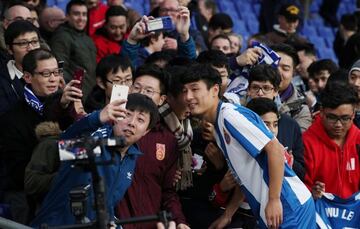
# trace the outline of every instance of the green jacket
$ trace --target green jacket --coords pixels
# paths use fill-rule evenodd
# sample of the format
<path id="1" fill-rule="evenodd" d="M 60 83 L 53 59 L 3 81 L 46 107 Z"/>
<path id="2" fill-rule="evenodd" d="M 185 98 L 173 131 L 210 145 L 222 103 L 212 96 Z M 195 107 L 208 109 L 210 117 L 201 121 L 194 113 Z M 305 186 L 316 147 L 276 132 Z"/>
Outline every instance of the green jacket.
<path id="1" fill-rule="evenodd" d="M 86 73 L 82 88 L 84 97 L 83 98 L 83 102 L 94 86 L 96 82 L 95 78 L 96 60 L 96 48 L 91 38 L 83 31 L 79 31 L 69 26 L 66 22 L 57 29 L 51 39 L 50 44 L 52 51 L 55 55 L 58 61 L 64 61 L 64 78 L 67 83 L 73 79 L 73 73 L 76 68 L 80 67 L 86 70 Z"/>
<path id="2" fill-rule="evenodd" d="M 37 137 L 40 141 L 36 148 L 34 150 L 30 161 L 27 166 L 25 170 L 24 183 L 25 192 L 33 198 L 38 203 L 40 203 L 50 189 L 53 178 L 55 177 L 58 171 L 60 165 L 60 161 L 58 153 L 58 143 L 60 131 L 59 127 L 56 123 L 48 122 L 42 122 L 37 126 L 35 130 Z"/>

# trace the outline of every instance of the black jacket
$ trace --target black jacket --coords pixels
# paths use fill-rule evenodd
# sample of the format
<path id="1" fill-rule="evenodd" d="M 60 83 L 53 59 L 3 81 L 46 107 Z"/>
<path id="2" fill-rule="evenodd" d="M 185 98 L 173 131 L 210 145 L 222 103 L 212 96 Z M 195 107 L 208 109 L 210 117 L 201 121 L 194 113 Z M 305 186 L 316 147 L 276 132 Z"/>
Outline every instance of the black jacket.
<path id="1" fill-rule="evenodd" d="M 11 109 L 19 100 L 23 99 L 24 95 L 24 81 L 17 78 L 16 76 L 14 80 L 11 80 L 8 70 L 7 66 L 7 62 L 10 60 L 6 56 L 1 53 L 0 54 L 0 115 Z"/>

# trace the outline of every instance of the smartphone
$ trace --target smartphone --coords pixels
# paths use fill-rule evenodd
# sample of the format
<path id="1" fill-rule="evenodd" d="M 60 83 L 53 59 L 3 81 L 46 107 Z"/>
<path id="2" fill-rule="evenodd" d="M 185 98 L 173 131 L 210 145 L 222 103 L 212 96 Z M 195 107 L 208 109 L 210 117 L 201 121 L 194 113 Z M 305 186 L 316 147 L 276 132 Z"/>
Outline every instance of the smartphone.
<path id="1" fill-rule="evenodd" d="M 80 89 L 82 89 L 82 86 L 83 80 L 85 76 L 85 70 L 82 68 L 77 68 L 76 70 L 75 68 L 73 79 L 76 80 L 80 81 L 80 83 L 75 85 L 74 86 Z"/>
<path id="2" fill-rule="evenodd" d="M 115 100 L 127 99 L 128 94 L 129 90 L 129 87 L 125 85 L 118 85 L 114 84 L 112 88 L 111 98 L 110 99 L 110 103 L 114 101 Z M 123 109 L 124 108 L 126 107 L 126 103 L 122 104 Z"/>
<path id="3" fill-rule="evenodd" d="M 162 17 L 159 17 L 152 20 L 149 20 L 146 24 L 146 32 L 158 31 L 159 30 L 173 30 L 174 28 L 172 21 L 170 16 L 166 16 Z"/>

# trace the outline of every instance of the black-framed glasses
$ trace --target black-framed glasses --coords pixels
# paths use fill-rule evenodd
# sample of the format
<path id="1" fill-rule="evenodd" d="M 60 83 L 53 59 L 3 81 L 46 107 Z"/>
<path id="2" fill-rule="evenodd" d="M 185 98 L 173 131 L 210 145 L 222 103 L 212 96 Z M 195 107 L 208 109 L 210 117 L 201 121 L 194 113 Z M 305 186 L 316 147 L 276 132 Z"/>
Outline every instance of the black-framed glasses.
<path id="1" fill-rule="evenodd" d="M 151 97 L 156 93 L 161 94 L 161 92 L 156 91 L 153 89 L 149 87 L 142 87 L 141 85 L 137 84 L 133 84 L 131 87 L 133 93 L 140 93 L 148 96 Z"/>
<path id="2" fill-rule="evenodd" d="M 111 84 L 120 85 L 122 85 L 131 86 L 132 82 L 132 78 L 127 78 L 129 79 L 119 80 L 115 80 L 111 81 L 107 79 L 105 79 L 106 81 L 107 82 Z"/>
<path id="3" fill-rule="evenodd" d="M 31 46 L 35 47 L 39 46 L 39 41 L 37 38 L 36 40 L 26 41 L 17 42 L 13 42 L 12 45 L 16 45 L 23 49 L 29 47 L 30 43 L 31 45 Z"/>
<path id="4" fill-rule="evenodd" d="M 349 124 L 352 120 L 352 115 L 348 115 L 338 116 L 330 113 L 326 113 L 325 116 L 326 120 L 331 124 L 336 124 L 339 120 L 343 126 L 344 125 Z"/>
<path id="5" fill-rule="evenodd" d="M 267 85 L 262 86 L 262 87 L 258 85 L 252 85 L 249 87 L 250 91 L 252 91 L 256 93 L 258 93 L 261 89 L 264 94 L 268 94 L 272 92 L 274 89 L 275 88 Z"/>
<path id="6" fill-rule="evenodd" d="M 6 19 L 11 22 L 22 20 L 25 20 L 33 24 L 36 19 L 37 18 L 27 17 L 29 18 L 24 18 L 20 16 L 16 17 L 12 19 Z"/>
<path id="7" fill-rule="evenodd" d="M 53 70 L 52 71 L 50 70 L 45 70 L 41 72 L 38 72 L 34 71 L 35 74 L 38 74 L 45 78 L 48 78 L 53 74 L 55 77 L 62 76 L 63 72 L 63 69 L 59 68 Z"/>

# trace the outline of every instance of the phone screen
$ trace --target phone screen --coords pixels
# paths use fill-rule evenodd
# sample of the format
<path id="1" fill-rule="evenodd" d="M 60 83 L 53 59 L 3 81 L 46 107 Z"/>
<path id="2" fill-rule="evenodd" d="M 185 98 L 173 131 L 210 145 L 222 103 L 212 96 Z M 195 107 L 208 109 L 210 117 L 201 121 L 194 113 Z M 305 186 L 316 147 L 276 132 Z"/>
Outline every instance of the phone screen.
<path id="1" fill-rule="evenodd" d="M 82 88 L 82 84 L 85 74 L 85 70 L 81 68 L 79 68 L 74 71 L 74 75 L 73 79 L 76 80 L 80 81 L 80 84 L 79 84 L 74 85 L 80 89 Z"/>

